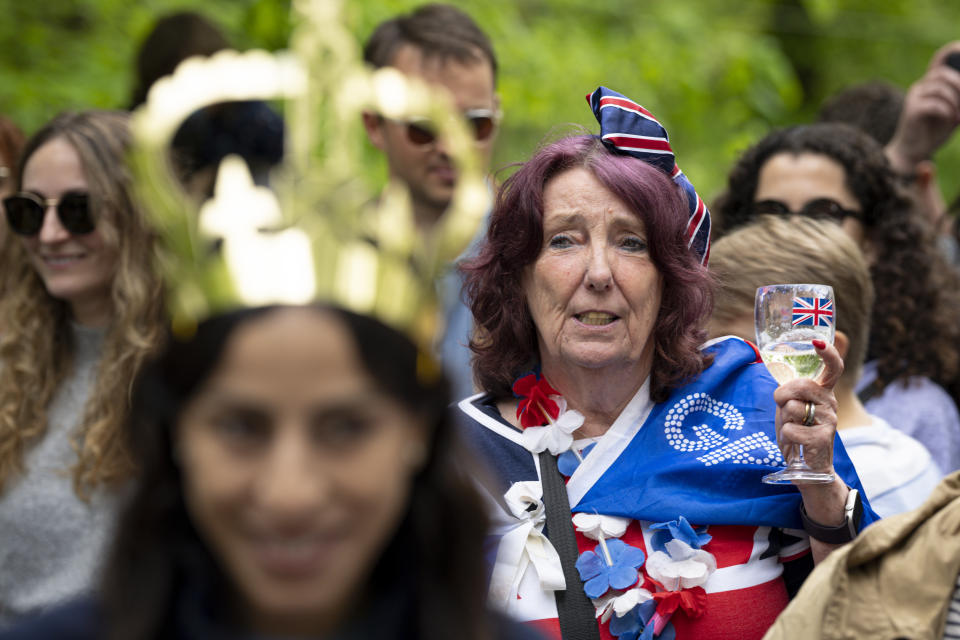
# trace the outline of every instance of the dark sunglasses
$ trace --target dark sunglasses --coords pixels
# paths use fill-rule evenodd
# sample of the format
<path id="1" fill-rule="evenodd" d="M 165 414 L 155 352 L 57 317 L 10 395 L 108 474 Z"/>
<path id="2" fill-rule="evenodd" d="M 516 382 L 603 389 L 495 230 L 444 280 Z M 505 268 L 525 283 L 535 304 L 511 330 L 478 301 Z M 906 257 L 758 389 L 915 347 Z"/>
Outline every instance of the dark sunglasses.
<path id="1" fill-rule="evenodd" d="M 470 125 L 475 140 L 481 142 L 490 138 L 494 131 L 499 119 L 499 113 L 486 109 L 475 109 L 466 111 L 463 115 Z M 426 118 L 421 119 L 413 119 L 401 122 L 406 126 L 407 139 L 414 145 L 423 146 L 434 143 L 437 137 L 435 124 Z"/>
<path id="2" fill-rule="evenodd" d="M 15 233 L 26 236 L 36 235 L 42 228 L 47 207 L 55 204 L 58 217 L 64 229 L 73 234 L 86 234 L 92 232 L 96 226 L 90 213 L 87 193 L 75 191 L 65 193 L 60 199 L 44 199 L 32 193 L 19 193 L 4 199 L 3 203 L 10 228 Z"/>
<path id="3" fill-rule="evenodd" d="M 862 219 L 862 212 L 845 208 L 838 202 L 830 198 L 818 198 L 808 202 L 798 211 L 792 211 L 786 204 L 781 201 L 771 199 L 759 201 L 753 204 L 753 214 L 758 215 L 768 214 L 777 215 L 790 215 L 795 214 L 813 218 L 828 219 L 841 222 L 846 218 L 851 217 L 858 220 Z"/>

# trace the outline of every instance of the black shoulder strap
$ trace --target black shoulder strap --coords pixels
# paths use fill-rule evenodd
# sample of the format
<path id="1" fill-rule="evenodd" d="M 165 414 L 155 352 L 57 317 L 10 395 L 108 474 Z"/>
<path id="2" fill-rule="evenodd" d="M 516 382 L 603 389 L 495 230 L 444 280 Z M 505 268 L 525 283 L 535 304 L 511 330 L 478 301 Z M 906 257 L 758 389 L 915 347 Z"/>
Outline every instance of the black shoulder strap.
<path id="1" fill-rule="evenodd" d="M 546 450 L 539 455 L 540 472 L 546 515 L 546 525 L 550 541 L 559 554 L 567 589 L 555 591 L 560 628 L 563 640 L 599 640 L 600 636 L 594 605 L 584 592 L 583 585 L 575 566 L 579 554 L 572 519 L 568 496 L 564 480 L 558 469 L 556 458 Z"/>

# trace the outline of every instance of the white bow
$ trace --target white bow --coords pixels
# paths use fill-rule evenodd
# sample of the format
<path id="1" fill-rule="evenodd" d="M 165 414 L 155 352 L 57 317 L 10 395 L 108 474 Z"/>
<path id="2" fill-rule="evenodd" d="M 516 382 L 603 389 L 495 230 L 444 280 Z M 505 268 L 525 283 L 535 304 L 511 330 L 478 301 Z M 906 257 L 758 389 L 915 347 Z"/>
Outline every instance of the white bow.
<path id="1" fill-rule="evenodd" d="M 490 583 L 489 599 L 492 606 L 505 610 L 511 598 L 516 598 L 520 583 L 529 565 L 532 564 L 539 578 L 540 587 L 546 591 L 562 590 L 566 587 L 560 559 L 554 547 L 542 532 L 546 517 L 540 481 L 515 482 L 504 496 L 507 506 L 519 522 L 517 526 L 503 535 L 500 541 Z"/>

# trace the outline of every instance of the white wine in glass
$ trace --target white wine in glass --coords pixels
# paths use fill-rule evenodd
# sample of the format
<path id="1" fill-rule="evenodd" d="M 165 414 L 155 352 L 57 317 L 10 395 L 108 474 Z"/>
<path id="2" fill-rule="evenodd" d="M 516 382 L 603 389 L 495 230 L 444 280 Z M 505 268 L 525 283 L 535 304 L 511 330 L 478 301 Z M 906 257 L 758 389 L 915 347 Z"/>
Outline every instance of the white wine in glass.
<path id="1" fill-rule="evenodd" d="M 835 307 L 832 287 L 818 284 L 778 284 L 757 288 L 755 308 L 755 323 L 757 343 L 763 361 L 770 373 L 781 385 L 796 378 L 817 378 L 824 366 L 812 343 L 814 339 L 833 344 L 835 328 Z M 802 445 L 790 444 L 785 447 L 786 469 L 762 477 L 763 482 L 773 484 L 795 483 L 800 484 L 829 483 L 834 481 L 834 473 L 813 471 L 804 461 Z"/>

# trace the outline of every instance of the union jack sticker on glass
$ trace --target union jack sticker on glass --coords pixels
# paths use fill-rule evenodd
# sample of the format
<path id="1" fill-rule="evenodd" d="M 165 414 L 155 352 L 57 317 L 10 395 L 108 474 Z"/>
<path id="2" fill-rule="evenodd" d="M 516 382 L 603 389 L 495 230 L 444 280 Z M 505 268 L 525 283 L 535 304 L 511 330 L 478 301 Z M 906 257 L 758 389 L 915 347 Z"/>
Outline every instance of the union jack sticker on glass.
<path id="1" fill-rule="evenodd" d="M 832 344 L 834 339 L 836 312 L 832 287 L 819 284 L 778 284 L 759 287 L 756 294 L 755 321 L 757 343 L 762 359 L 773 377 L 781 384 L 798 377 L 816 378 L 823 368 L 822 360 L 813 347 L 812 341 L 818 339 Z"/>

